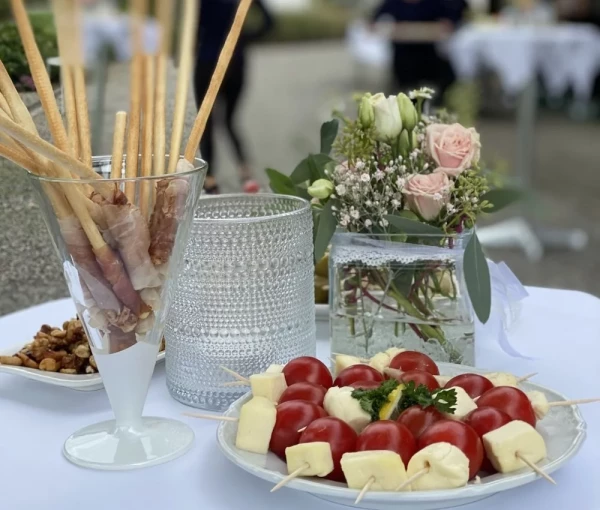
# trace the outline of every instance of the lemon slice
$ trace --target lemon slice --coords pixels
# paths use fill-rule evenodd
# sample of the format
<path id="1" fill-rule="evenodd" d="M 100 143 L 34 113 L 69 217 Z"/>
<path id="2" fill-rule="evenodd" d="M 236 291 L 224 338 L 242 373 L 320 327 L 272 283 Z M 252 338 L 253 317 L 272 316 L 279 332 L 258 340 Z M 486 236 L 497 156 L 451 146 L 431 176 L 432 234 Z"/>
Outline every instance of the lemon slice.
<path id="1" fill-rule="evenodd" d="M 397 414 L 397 407 L 402 395 L 402 392 L 405 387 L 402 383 L 388 395 L 387 401 L 382 407 L 379 413 L 380 420 L 384 420 L 395 419 Z"/>

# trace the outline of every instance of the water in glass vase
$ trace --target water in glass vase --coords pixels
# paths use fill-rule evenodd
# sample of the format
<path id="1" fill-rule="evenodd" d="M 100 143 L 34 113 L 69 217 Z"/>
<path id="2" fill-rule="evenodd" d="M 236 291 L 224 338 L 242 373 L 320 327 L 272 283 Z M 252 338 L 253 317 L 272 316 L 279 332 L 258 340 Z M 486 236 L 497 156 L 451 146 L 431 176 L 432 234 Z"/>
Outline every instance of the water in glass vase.
<path id="1" fill-rule="evenodd" d="M 470 234 L 458 236 L 408 236 L 337 233 L 334 238 L 330 259 L 330 305 L 331 351 L 366 358 L 393 347 L 423 352 L 437 361 L 474 365 L 474 321 L 464 282 L 462 260 L 465 244 Z"/>
<path id="2" fill-rule="evenodd" d="M 408 323 L 402 323 L 390 319 L 369 317 L 365 318 L 351 315 L 333 314 L 330 316 L 331 330 L 331 351 L 336 353 L 352 355 L 362 358 L 369 358 L 392 347 L 414 350 L 425 353 L 435 360 L 473 366 L 475 362 L 474 357 L 474 322 L 454 323 L 443 326 L 445 341 L 442 345 L 437 338 L 424 339 L 417 335 Z M 427 325 L 433 327 L 438 325 L 432 323 Z"/>

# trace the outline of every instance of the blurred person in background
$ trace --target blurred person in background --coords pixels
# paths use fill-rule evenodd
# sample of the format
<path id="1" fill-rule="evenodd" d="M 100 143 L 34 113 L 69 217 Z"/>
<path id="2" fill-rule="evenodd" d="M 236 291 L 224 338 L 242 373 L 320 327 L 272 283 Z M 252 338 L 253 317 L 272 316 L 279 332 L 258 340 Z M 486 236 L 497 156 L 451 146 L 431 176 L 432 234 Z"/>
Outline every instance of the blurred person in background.
<path id="1" fill-rule="evenodd" d="M 444 93 L 455 80 L 454 73 L 448 60 L 439 54 L 436 47 L 437 43 L 448 38 L 462 20 L 467 9 L 466 0 L 384 0 L 373 15 L 373 22 L 383 21 L 387 17 L 396 23 L 392 36 L 394 53 L 393 62 L 393 73 L 397 86 L 404 90 L 426 85 L 436 88 L 438 100 L 443 100 Z"/>
<path id="2" fill-rule="evenodd" d="M 248 45 L 266 34 L 273 27 L 273 18 L 261 0 L 254 0 L 253 4 L 256 10 L 260 11 L 262 22 L 255 28 L 243 31 L 222 84 L 217 101 L 224 107 L 224 124 L 233 146 L 240 177 L 244 192 L 254 193 L 259 191 L 258 183 L 252 179 L 247 155 L 244 143 L 235 125 L 235 116 L 244 90 L 246 74 L 246 54 Z M 238 0 L 202 0 L 201 4 L 198 34 L 198 44 L 194 83 L 196 104 L 199 107 L 209 87 L 210 81 L 222 48 L 231 27 L 238 5 Z M 204 188 L 207 193 L 214 194 L 220 192 L 215 178 L 215 147 L 214 136 L 216 116 L 217 112 L 213 110 L 206 127 L 200 146 L 201 155 L 209 166 Z"/>

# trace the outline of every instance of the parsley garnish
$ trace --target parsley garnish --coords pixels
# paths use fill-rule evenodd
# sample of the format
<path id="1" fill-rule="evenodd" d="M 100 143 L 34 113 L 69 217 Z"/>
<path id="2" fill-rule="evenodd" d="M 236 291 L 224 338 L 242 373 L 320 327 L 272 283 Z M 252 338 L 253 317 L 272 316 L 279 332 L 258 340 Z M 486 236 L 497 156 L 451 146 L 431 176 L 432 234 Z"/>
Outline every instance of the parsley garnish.
<path id="1" fill-rule="evenodd" d="M 456 409 L 457 399 L 456 391 L 453 389 L 441 389 L 430 391 L 426 386 L 422 385 L 416 386 L 413 380 L 405 384 L 398 407 L 400 412 L 414 405 L 418 405 L 424 408 L 432 406 L 441 412 L 445 413 L 454 414 Z"/>
<path id="2" fill-rule="evenodd" d="M 369 413 L 373 421 L 379 421 L 379 414 L 382 408 L 388 401 L 389 396 L 400 384 L 396 379 L 390 379 L 383 382 L 378 388 L 370 390 L 357 389 L 352 392 L 352 397 L 358 400 L 362 408 L 365 412 Z"/>

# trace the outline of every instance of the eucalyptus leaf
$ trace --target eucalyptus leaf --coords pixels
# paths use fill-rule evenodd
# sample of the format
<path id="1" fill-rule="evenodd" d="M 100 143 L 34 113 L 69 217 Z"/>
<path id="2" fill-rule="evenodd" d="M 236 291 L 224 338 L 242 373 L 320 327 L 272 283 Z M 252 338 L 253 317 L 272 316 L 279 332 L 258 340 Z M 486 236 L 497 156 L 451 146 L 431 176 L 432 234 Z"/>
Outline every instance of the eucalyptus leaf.
<path id="1" fill-rule="evenodd" d="M 487 201 L 494 207 L 484 210 L 488 213 L 493 213 L 501 210 L 519 201 L 524 197 L 525 193 L 521 190 L 514 188 L 500 188 L 491 190 L 480 197 L 480 202 Z"/>
<path id="2" fill-rule="evenodd" d="M 315 154 L 311 155 L 307 158 L 312 178 L 312 182 L 319 179 L 327 178 L 325 171 L 326 167 L 333 161 L 330 157 L 324 154 Z"/>
<path id="3" fill-rule="evenodd" d="M 397 215 L 388 215 L 384 217 L 393 227 L 402 233 L 405 233 L 411 235 L 434 235 L 443 236 L 444 232 L 438 228 L 422 222 Z"/>
<path id="4" fill-rule="evenodd" d="M 315 244 L 314 251 L 315 261 L 318 261 L 322 259 L 329 245 L 337 227 L 337 222 L 332 210 L 332 201 L 328 201 L 319 215 L 318 224 L 316 227 Z"/>
<path id="5" fill-rule="evenodd" d="M 473 234 L 465 250 L 464 257 L 464 270 L 465 280 L 470 299 L 475 312 L 480 322 L 484 324 L 488 321 L 491 309 L 491 285 L 489 269 L 486 258 L 476 234 Z"/>
<path id="6" fill-rule="evenodd" d="M 297 196 L 296 188 L 290 177 L 276 170 L 267 167 L 266 171 L 269 181 L 270 187 L 275 193 L 280 194 L 290 195 Z"/>
<path id="7" fill-rule="evenodd" d="M 311 183 L 322 178 L 326 178 L 325 171 L 326 166 L 334 161 L 328 156 L 324 154 L 313 154 L 315 155 L 310 155 L 299 163 L 290 176 L 291 180 L 295 184 L 299 184 L 309 182 Z"/>
<path id="8" fill-rule="evenodd" d="M 405 296 L 409 295 L 413 282 L 415 269 L 408 265 L 400 269 L 394 270 L 393 282 L 397 290 Z"/>
<path id="9" fill-rule="evenodd" d="M 320 133 L 321 137 L 320 144 L 320 153 L 322 154 L 329 155 L 331 151 L 334 142 L 337 136 L 339 127 L 339 121 L 335 119 L 324 123 L 321 127 Z"/>
<path id="10" fill-rule="evenodd" d="M 298 164 L 291 174 L 290 177 L 293 183 L 298 184 L 308 182 L 312 182 L 311 174 L 311 170 L 308 162 L 308 158 L 305 158 Z"/>

